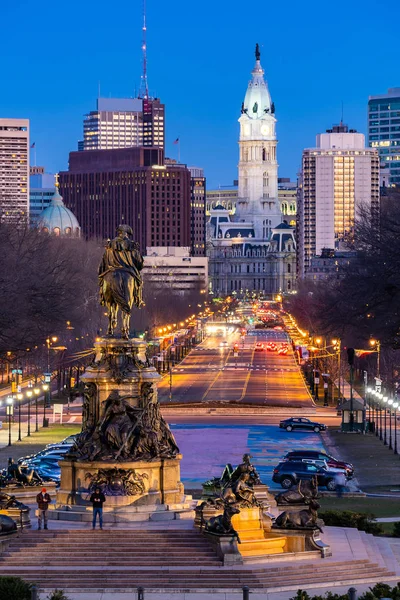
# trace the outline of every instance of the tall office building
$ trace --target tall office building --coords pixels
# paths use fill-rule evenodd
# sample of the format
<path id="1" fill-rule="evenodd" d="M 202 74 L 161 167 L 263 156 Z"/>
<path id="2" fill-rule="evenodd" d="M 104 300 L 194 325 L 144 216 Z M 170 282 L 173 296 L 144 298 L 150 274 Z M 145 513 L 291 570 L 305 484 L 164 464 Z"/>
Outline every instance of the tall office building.
<path id="1" fill-rule="evenodd" d="M 69 156 L 69 171 L 60 172 L 60 192 L 67 207 L 73 211 L 81 226 L 83 235 L 87 238 L 108 238 L 114 236 L 117 227 L 121 222 L 131 225 L 134 231 L 134 239 L 138 241 L 143 252 L 146 247 L 163 246 L 178 246 L 189 247 L 191 243 L 190 228 L 190 171 L 183 165 L 164 165 L 163 149 L 142 147 L 107 150 L 96 150 L 81 152 L 71 152 Z"/>
<path id="2" fill-rule="evenodd" d="M 135 147 L 158 147 L 164 149 L 165 143 L 165 106 L 157 98 L 97 98 L 97 109 L 85 115 L 84 124 L 84 139 L 78 143 L 78 150 L 93 150 Z"/>
<path id="3" fill-rule="evenodd" d="M 203 169 L 196 167 L 189 167 L 191 178 L 190 182 L 191 188 L 191 256 L 206 256 L 206 180 Z"/>
<path id="4" fill-rule="evenodd" d="M 369 96 L 368 107 L 368 143 L 371 148 L 377 148 L 381 161 L 381 183 L 392 185 L 400 186 L 400 87 L 389 89 L 387 94 L 373 96 Z"/>
<path id="5" fill-rule="evenodd" d="M 30 207 L 29 212 L 31 224 L 35 224 L 39 216 L 50 204 L 54 195 L 54 174 L 46 173 L 44 167 L 40 166 L 30 166 L 30 175 L 29 179 L 30 183 L 30 190 L 29 197 Z"/>
<path id="6" fill-rule="evenodd" d="M 29 216 L 29 119 L 12 119 L 0 118 L 0 220 L 7 223 L 28 222 Z"/>
<path id="7" fill-rule="evenodd" d="M 341 249 L 346 248 L 346 242 L 353 237 L 354 225 L 359 207 L 364 206 L 379 209 L 379 157 L 376 149 L 365 148 L 365 136 L 341 124 L 316 137 L 316 148 L 303 150 L 301 182 L 297 215 L 297 231 L 298 275 L 303 278 L 309 267 L 312 257 L 320 255 L 324 248 Z"/>

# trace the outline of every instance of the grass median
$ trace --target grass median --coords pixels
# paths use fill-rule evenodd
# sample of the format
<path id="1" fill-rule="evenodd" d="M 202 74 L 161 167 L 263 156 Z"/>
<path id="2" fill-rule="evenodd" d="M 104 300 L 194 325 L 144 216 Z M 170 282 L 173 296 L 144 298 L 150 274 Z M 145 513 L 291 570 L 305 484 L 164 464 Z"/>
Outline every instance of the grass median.
<path id="1" fill-rule="evenodd" d="M 15 442 L 10 446 L 6 446 L 0 449 L 0 468 L 6 468 L 9 456 L 15 460 L 20 458 L 38 452 L 44 448 L 47 444 L 59 442 L 68 436 L 77 433 L 81 431 L 81 425 L 69 424 L 64 425 L 54 424 L 46 428 L 42 428 L 37 432 L 33 432 L 30 437 L 23 438 L 21 442 Z"/>

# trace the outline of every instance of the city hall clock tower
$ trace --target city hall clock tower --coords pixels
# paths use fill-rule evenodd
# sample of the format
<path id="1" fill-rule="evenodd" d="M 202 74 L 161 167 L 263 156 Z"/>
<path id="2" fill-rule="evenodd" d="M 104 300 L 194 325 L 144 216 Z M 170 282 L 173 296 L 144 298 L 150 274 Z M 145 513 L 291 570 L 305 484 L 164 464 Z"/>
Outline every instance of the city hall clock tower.
<path id="1" fill-rule="evenodd" d="M 260 62 L 260 51 L 257 43 L 255 53 L 256 61 L 241 110 L 239 143 L 240 153 L 238 169 L 239 180 L 238 199 L 236 206 L 236 220 L 245 222 L 253 221 L 256 238 L 267 239 L 272 229 L 281 223 L 281 213 L 278 200 L 277 172 L 278 168 L 276 153 L 277 146 L 275 109 L 266 83 L 264 79 L 264 71 Z"/>

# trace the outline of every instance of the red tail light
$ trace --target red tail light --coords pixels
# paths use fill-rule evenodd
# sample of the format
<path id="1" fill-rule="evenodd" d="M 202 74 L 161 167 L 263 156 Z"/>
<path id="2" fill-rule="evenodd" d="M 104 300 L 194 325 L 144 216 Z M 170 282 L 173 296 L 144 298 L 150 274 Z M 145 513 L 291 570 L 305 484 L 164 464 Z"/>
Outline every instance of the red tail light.
<path id="1" fill-rule="evenodd" d="M 279 471 L 276 467 L 273 471 L 273 473 L 277 474 Z"/>

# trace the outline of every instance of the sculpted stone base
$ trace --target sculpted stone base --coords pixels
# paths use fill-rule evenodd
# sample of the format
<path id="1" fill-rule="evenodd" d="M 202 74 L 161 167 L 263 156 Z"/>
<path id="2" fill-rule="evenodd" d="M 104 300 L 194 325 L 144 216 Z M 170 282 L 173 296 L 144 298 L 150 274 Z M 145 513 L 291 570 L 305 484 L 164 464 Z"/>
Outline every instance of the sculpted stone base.
<path id="1" fill-rule="evenodd" d="M 56 500 L 58 506 L 73 505 L 87 505 L 90 497 L 89 487 L 91 483 L 105 489 L 107 507 L 140 506 L 180 504 L 184 501 L 184 487 L 180 480 L 180 462 L 182 455 L 178 454 L 176 458 L 158 459 L 151 461 L 117 462 L 96 461 L 92 462 L 75 461 L 65 459 L 60 461 L 61 473 L 61 481 Z M 103 477 L 104 473 L 115 474 L 111 477 Z M 117 468 L 119 473 L 114 473 Z"/>

